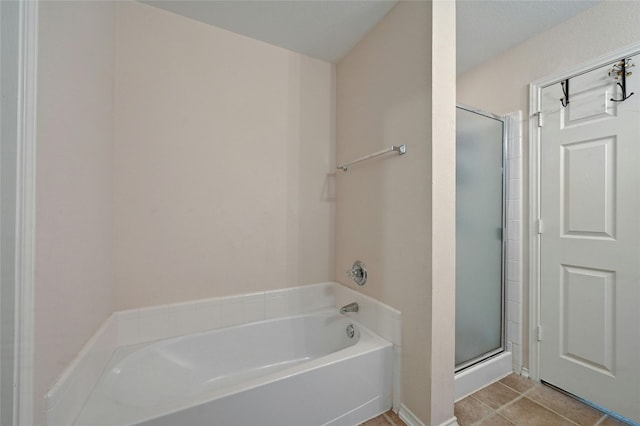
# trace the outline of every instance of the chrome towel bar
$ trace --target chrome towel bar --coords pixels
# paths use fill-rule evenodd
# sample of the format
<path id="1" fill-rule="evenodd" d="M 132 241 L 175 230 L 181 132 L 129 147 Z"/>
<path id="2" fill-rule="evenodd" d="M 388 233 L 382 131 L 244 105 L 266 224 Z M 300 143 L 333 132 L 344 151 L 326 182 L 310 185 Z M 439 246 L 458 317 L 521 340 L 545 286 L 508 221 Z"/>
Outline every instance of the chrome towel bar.
<path id="1" fill-rule="evenodd" d="M 398 152 L 400 156 L 406 153 L 406 145 L 402 145 L 398 146 L 391 146 L 391 147 L 360 158 L 351 161 L 337 166 L 337 169 L 341 169 L 346 172 L 349 166 L 387 153 L 392 152 Z"/>

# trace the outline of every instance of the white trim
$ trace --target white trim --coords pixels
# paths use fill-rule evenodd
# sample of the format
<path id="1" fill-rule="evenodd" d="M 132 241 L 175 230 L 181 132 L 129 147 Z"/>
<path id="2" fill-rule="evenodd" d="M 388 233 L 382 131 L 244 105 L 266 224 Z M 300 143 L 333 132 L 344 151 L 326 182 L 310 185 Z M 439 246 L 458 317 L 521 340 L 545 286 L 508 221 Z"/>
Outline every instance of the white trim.
<path id="1" fill-rule="evenodd" d="M 533 119 L 540 108 L 541 90 L 545 87 L 563 80 L 592 70 L 614 62 L 624 57 L 640 54 L 640 43 L 634 43 L 625 47 L 606 54 L 561 72 L 535 81 L 530 84 L 529 131 L 530 150 L 529 155 L 529 184 L 530 188 L 529 223 L 530 241 L 529 260 L 530 264 L 529 279 L 530 285 L 529 346 L 529 377 L 538 382 L 540 375 L 539 343 L 537 339 L 537 327 L 539 323 L 540 295 L 539 271 L 540 267 L 540 247 L 539 234 L 537 233 L 536 222 L 540 215 L 540 183 L 539 178 L 540 156 L 540 134 L 537 120 Z"/>
<path id="2" fill-rule="evenodd" d="M 505 315 L 504 322 L 506 334 L 505 338 L 506 350 L 512 353 L 512 371 L 519 371 L 522 365 L 523 329 L 523 300 L 522 295 L 524 262 L 522 250 L 523 246 L 523 217 L 522 188 L 524 180 L 522 163 L 523 159 L 523 115 L 521 110 L 505 115 L 507 150 L 504 180 L 506 184 L 505 198 L 506 254 L 504 259 L 505 265 L 505 270 L 503 303 L 505 304 Z"/>
<path id="3" fill-rule="evenodd" d="M 18 148 L 16 212 L 16 303 L 15 388 L 14 409 L 17 414 L 14 418 L 14 425 L 32 425 L 34 421 L 33 410 L 34 395 L 33 372 L 34 338 L 34 290 L 35 228 L 36 126 L 37 48 L 38 1 L 19 2 L 19 35 L 18 130 Z"/>
<path id="4" fill-rule="evenodd" d="M 405 422 L 407 426 L 426 426 L 420 419 L 403 404 L 401 404 L 398 414 L 401 420 Z M 450 419 L 437 426 L 459 426 L 459 425 L 455 416 Z"/>
<path id="5" fill-rule="evenodd" d="M 537 381 L 538 377 L 539 355 L 536 329 L 538 324 L 539 314 L 539 236 L 535 225 L 540 217 L 539 202 L 539 130 L 537 123 L 533 118 L 539 110 L 539 99 L 538 94 L 540 87 L 531 83 L 530 87 L 529 123 L 529 172 L 529 254 L 529 321 L 528 325 L 529 347 L 529 370 L 530 378 Z"/>
<path id="6" fill-rule="evenodd" d="M 200 299 L 166 305 L 159 305 L 114 312 L 117 334 L 117 347 L 124 346 L 233 326 L 274 318 L 300 314 L 334 307 L 335 282 L 321 283 L 268 291 L 234 295 L 216 298 Z M 381 321 L 374 322 L 373 327 L 361 320 L 364 325 L 379 333 L 374 327 L 385 319 L 387 328 L 393 329 L 393 318 L 381 318 Z"/>
<path id="7" fill-rule="evenodd" d="M 417 416 L 407 408 L 405 404 L 401 404 L 398 413 L 398 417 L 405 422 L 407 426 L 426 426 Z"/>
<path id="8" fill-rule="evenodd" d="M 1 4 L 0 7 L 0 34 L 2 33 L 2 22 L 4 18 L 1 9 Z M 2 221 L 2 195 L 0 191 L 0 224 Z M 1 348 L 2 348 L 2 342 L 5 340 L 1 338 L 2 332 L 0 329 L 0 353 L 4 353 Z M 2 104 L 0 101 L 0 130 L 2 127 L 2 122 L 1 118 L 2 108 Z M 2 400 L 0 397 L 0 422 L 2 418 Z M 0 387 L 2 383 L 2 368 L 0 368 Z M 1 316 L 1 307 L 2 305 L 1 300 L 1 296 L 2 292 L 0 289 L 0 318 Z M 0 36 L 0 58 L 2 57 L 1 52 L 2 54 L 1 43 L 2 37 Z M 2 276 L 2 263 L 0 260 L 0 277 Z M 0 67 L 0 80 L 2 76 L 2 67 Z M 0 245 L 0 259 L 2 258 L 2 250 Z M 0 83 L 0 89 L 3 87 Z M 1 163 L 1 157 L 0 160 Z"/>
<path id="9" fill-rule="evenodd" d="M 455 416 L 450 419 L 440 424 L 439 426 L 459 426 L 459 422 L 458 424 L 457 419 Z"/>

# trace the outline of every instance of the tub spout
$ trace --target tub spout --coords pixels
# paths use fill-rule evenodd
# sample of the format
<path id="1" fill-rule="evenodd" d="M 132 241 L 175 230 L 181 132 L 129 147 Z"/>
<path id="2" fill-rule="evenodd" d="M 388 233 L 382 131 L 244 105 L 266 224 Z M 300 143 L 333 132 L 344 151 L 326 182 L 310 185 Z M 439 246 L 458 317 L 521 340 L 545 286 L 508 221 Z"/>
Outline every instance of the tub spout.
<path id="1" fill-rule="evenodd" d="M 344 314 L 348 312 L 358 312 L 359 308 L 358 304 L 356 302 L 352 302 L 352 303 L 346 305 L 341 308 L 340 311 L 341 314 Z"/>

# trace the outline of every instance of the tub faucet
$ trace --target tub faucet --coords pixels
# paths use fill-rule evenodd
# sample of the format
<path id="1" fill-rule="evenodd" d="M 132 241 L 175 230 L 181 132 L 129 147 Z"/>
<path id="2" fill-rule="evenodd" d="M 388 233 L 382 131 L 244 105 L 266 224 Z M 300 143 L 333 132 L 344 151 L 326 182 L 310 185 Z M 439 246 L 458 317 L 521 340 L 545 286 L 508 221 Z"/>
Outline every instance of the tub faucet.
<path id="1" fill-rule="evenodd" d="M 341 314 L 344 314 L 348 312 L 357 312 L 359 311 L 359 307 L 357 303 L 356 302 L 352 302 L 352 303 L 346 305 L 341 308 L 340 311 Z"/>

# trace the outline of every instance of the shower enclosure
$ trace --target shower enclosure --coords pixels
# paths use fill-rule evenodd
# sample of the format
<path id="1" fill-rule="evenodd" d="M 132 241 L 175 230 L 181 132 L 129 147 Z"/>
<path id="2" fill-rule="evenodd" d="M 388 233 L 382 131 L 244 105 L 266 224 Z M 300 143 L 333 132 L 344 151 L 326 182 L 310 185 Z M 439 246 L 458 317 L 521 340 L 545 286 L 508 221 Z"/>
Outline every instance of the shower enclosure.
<path id="1" fill-rule="evenodd" d="M 471 108 L 457 106 L 456 222 L 456 317 L 455 368 L 456 374 L 503 352 L 505 348 L 504 305 L 504 256 L 505 248 L 503 236 L 505 229 L 505 180 L 503 176 L 506 155 L 505 118 Z"/>

